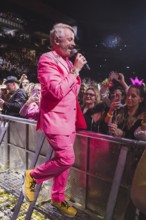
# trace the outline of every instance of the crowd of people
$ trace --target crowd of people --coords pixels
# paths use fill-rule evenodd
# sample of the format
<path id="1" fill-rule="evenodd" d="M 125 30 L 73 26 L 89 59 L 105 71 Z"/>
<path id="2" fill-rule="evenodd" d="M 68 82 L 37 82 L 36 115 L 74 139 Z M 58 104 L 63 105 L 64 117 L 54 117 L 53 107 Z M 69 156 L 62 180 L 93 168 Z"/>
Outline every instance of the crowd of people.
<path id="1" fill-rule="evenodd" d="M 89 79 L 82 79 L 81 88 L 78 96 L 78 100 L 87 125 L 87 130 L 105 134 L 108 134 L 120 137 L 124 137 L 132 139 L 136 139 L 137 137 L 135 134 L 137 129 L 141 126 L 142 123 L 145 119 L 145 87 L 144 83 L 139 86 L 135 81 L 131 85 L 127 85 L 124 78 L 124 74 L 120 73 L 118 79 L 110 77 L 116 72 L 111 72 L 108 77 L 108 81 L 106 83 L 102 82 L 95 82 Z M 30 82 L 27 75 L 23 74 L 19 80 L 14 76 L 9 76 L 1 83 L 0 88 L 0 94 L 1 98 L 0 103 L 1 113 L 9 115 L 23 117 L 34 120 L 38 119 L 39 112 L 39 108 L 41 97 L 41 85 L 38 83 Z M 21 92 L 20 91 L 24 94 L 24 98 L 19 95 L 20 100 L 15 96 Z"/>
<path id="2" fill-rule="evenodd" d="M 50 33 L 50 40 L 53 50 L 41 56 L 38 65 L 38 75 L 39 83 L 34 83 L 29 81 L 27 75 L 22 75 L 20 79 L 12 75 L 8 76 L 0 85 L 0 103 L 1 113 L 4 114 L 19 117 L 24 117 L 29 119 L 38 121 L 38 127 L 42 129 L 45 133 L 48 141 L 52 146 L 56 153 L 54 158 L 46 163 L 41 165 L 37 168 L 25 172 L 24 194 L 26 198 L 30 202 L 34 200 L 34 192 L 31 186 L 39 183 L 53 176 L 54 180 L 52 191 L 52 205 L 63 211 L 70 216 L 74 216 L 77 212 L 75 208 L 69 206 L 66 202 L 64 196 L 64 191 L 70 166 L 74 163 L 74 158 L 73 145 L 75 136 L 74 129 L 75 129 L 77 102 L 83 116 L 82 120 L 86 121 L 86 127 L 81 125 L 80 129 L 111 135 L 118 137 L 134 139 L 139 138 L 144 140 L 146 133 L 145 129 L 146 119 L 145 83 L 137 78 L 131 80 L 131 85 L 127 85 L 125 81 L 124 74 L 112 71 L 103 82 L 96 82 L 86 79 L 79 79 L 79 72 L 87 62 L 85 57 L 82 54 L 78 53 L 73 65 L 69 60 L 71 49 L 75 47 L 74 38 L 74 31 L 70 26 L 62 24 L 55 25 Z M 134 183 L 133 195 L 135 204 L 137 204 L 135 185 Z M 64 130 L 61 129 L 63 124 Z M 66 147 L 64 152 L 64 145 Z M 79 91 L 80 84 L 81 87 Z"/>
<path id="3" fill-rule="evenodd" d="M 21 77 L 21 73 L 28 75 L 29 75 L 30 79 L 36 82 L 37 80 L 36 74 L 37 68 L 37 58 L 35 52 L 36 52 L 35 50 L 31 50 L 26 48 L 22 48 L 22 49 L 16 51 L 16 50 L 9 49 L 8 51 L 2 50 L 0 53 L 0 80 L 4 79 L 8 76 L 13 74 L 11 73 L 14 73 L 14 76 L 19 77 L 17 78 Z"/>

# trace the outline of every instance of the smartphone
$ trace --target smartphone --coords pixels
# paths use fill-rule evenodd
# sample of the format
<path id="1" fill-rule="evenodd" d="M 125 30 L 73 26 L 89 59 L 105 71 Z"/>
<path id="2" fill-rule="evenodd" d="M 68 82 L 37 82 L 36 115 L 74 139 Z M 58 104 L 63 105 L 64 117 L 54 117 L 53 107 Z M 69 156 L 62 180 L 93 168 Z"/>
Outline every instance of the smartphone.
<path id="1" fill-rule="evenodd" d="M 34 96 L 38 96 L 38 89 L 33 89 L 32 94 Z"/>

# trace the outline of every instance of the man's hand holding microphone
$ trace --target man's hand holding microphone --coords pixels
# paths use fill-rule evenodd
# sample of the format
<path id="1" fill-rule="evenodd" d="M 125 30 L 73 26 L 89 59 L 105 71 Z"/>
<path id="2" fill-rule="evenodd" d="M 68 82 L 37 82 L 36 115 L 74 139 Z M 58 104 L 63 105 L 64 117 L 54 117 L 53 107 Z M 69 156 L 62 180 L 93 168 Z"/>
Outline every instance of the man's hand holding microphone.
<path id="1" fill-rule="evenodd" d="M 77 76 L 79 75 L 79 73 L 84 66 L 86 67 L 86 69 L 90 70 L 90 68 L 88 64 L 87 65 L 87 61 L 85 57 L 80 53 L 78 53 L 76 49 L 72 49 L 71 56 L 76 55 L 74 62 L 73 69 L 72 67 L 71 72 Z"/>

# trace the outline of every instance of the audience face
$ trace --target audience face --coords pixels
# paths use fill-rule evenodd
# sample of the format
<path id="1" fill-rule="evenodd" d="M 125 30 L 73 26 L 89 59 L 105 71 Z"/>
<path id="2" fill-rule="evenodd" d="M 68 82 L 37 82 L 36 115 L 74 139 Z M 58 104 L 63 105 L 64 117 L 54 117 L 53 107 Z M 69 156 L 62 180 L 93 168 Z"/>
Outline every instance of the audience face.
<path id="1" fill-rule="evenodd" d="M 87 85 L 83 83 L 82 82 L 80 90 L 80 94 L 84 94 L 87 88 Z"/>
<path id="2" fill-rule="evenodd" d="M 111 96 L 111 100 L 113 101 L 117 101 L 121 102 L 123 98 L 122 93 L 120 89 L 115 89 L 117 90 L 114 90 L 113 94 Z"/>
<path id="3" fill-rule="evenodd" d="M 32 95 L 40 97 L 41 93 L 41 87 L 36 85 L 37 86 L 33 86 L 35 87 L 32 89 Z"/>
<path id="4" fill-rule="evenodd" d="M 140 93 L 138 89 L 136 88 L 131 87 L 128 91 L 126 97 L 126 103 L 128 107 L 138 107 L 139 105 L 143 100 L 143 99 L 140 95 Z"/>
<path id="5" fill-rule="evenodd" d="M 29 84 L 29 80 L 25 79 L 22 81 L 22 88 L 25 89 L 26 89 Z"/>
<path id="6" fill-rule="evenodd" d="M 86 90 L 86 91 L 84 100 L 85 104 L 94 104 L 96 101 L 96 95 L 94 91 L 95 90 L 89 89 Z"/>
<path id="7" fill-rule="evenodd" d="M 17 90 L 19 86 L 18 87 L 17 83 L 13 82 L 8 82 L 10 83 L 6 83 L 7 91 L 8 89 L 9 93 L 13 93 Z"/>

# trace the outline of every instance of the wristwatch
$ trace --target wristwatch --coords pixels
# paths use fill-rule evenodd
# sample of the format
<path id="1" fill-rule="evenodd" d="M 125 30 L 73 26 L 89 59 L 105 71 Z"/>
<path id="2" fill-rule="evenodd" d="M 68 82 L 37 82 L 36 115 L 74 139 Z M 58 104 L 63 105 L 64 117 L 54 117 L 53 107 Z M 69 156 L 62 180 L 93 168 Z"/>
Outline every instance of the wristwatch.
<path id="1" fill-rule="evenodd" d="M 79 70 L 74 68 L 72 68 L 71 70 L 71 74 L 72 72 L 75 76 L 79 76 Z"/>

